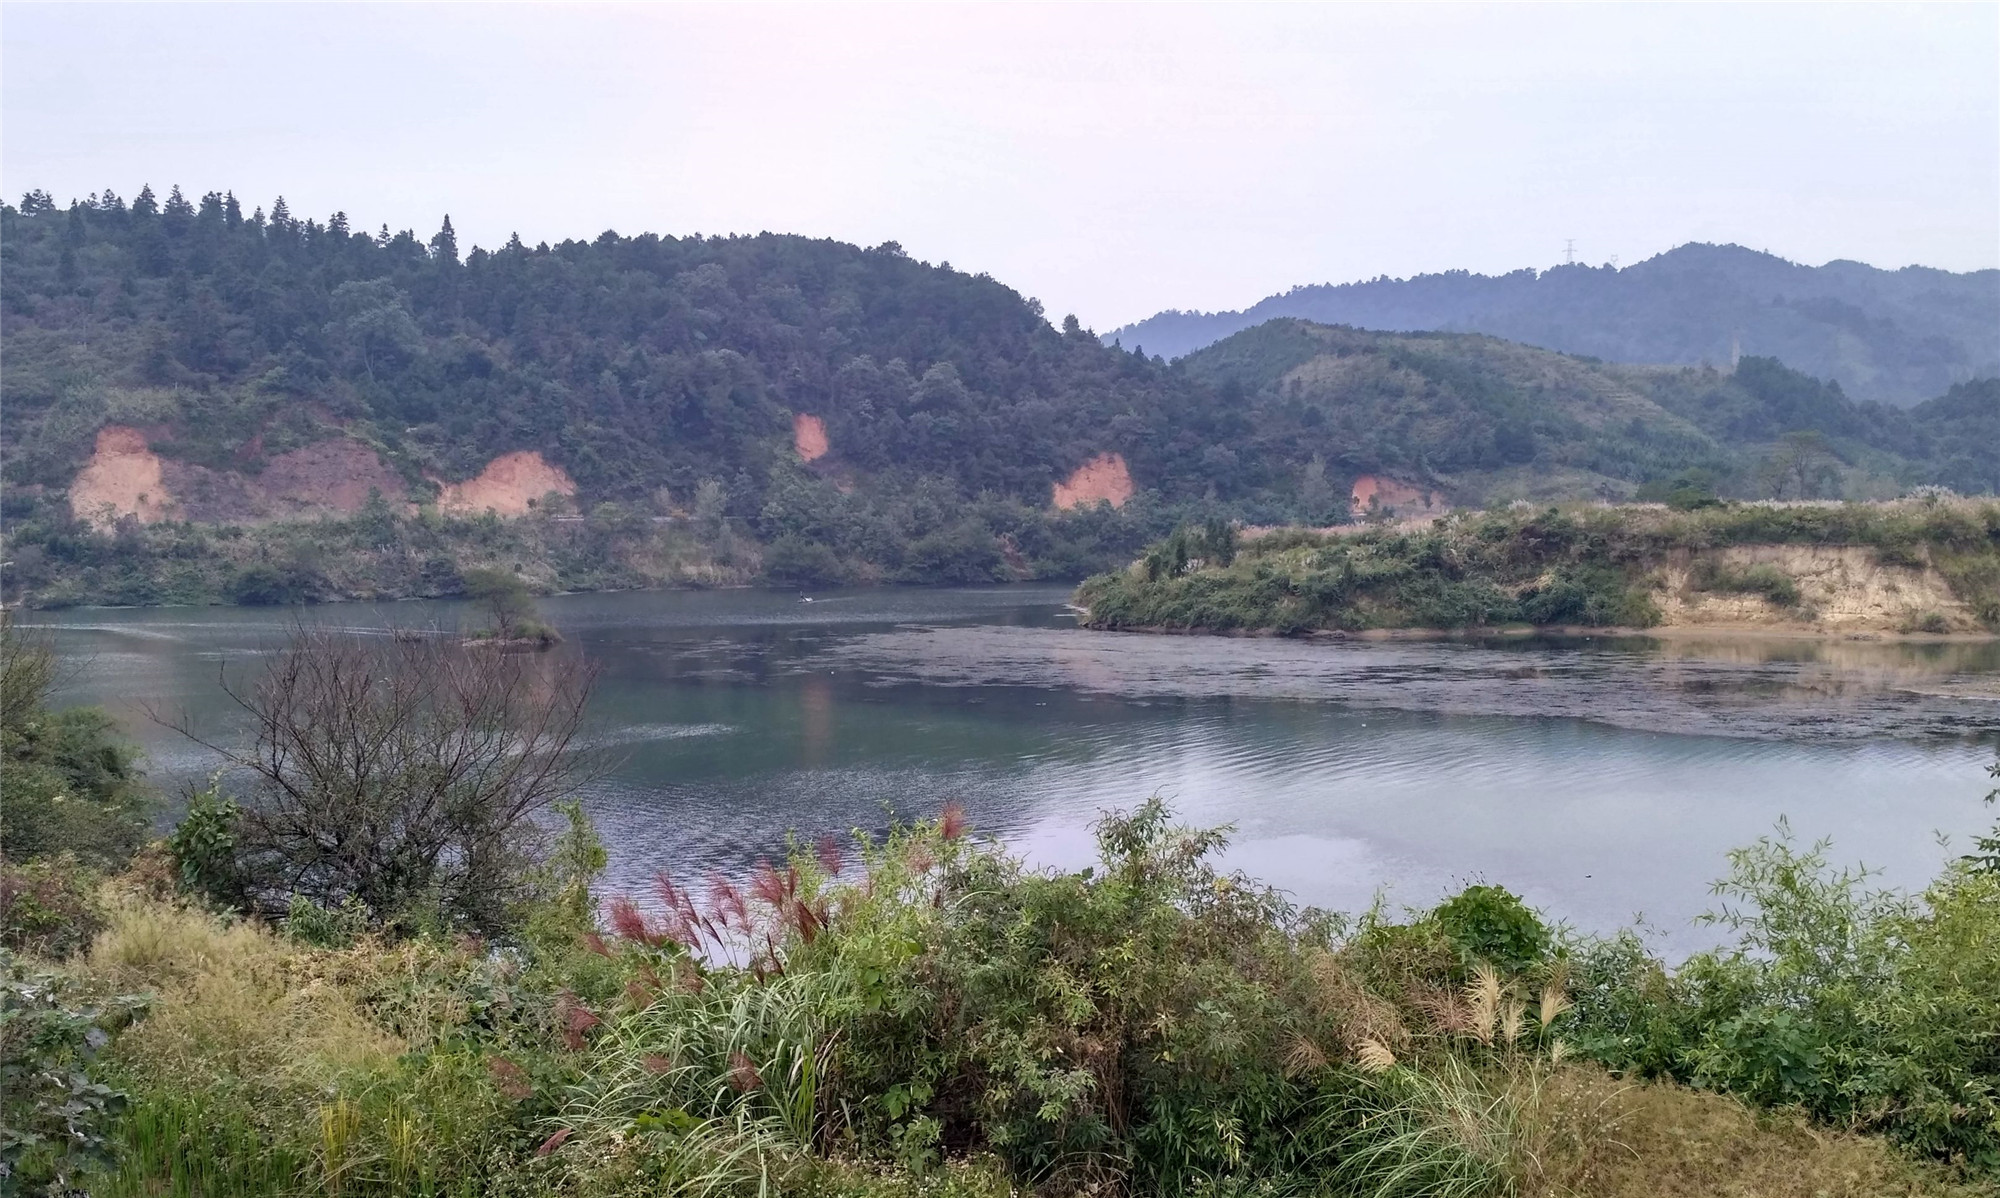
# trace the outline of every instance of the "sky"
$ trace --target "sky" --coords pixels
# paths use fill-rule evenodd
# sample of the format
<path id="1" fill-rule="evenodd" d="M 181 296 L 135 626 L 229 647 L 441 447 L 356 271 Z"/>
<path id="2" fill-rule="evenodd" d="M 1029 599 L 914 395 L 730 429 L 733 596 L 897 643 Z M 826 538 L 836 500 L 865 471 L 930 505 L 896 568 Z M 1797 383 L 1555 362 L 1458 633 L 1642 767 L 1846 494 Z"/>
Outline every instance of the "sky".
<path id="1" fill-rule="evenodd" d="M 99 190 L 232 190 L 250 206 L 284 194 L 294 214 L 432 233 L 448 212 L 464 246 L 641 233 L 793 232 L 871 245 L 894 239 L 914 257 L 989 274 L 1102 332 L 1165 308 L 1238 308 L 1294 285 L 1456 269 L 1493 273 L 1563 261 L 1632 263 L 1687 241 L 1734 242 L 1813 264 L 1837 258 L 1962 270 L 2000 267 L 2000 5 L 1200 6 L 1053 5 L 51 5 L 0 6 L 0 186 L 9 198 L 42 187 L 64 202 Z"/>

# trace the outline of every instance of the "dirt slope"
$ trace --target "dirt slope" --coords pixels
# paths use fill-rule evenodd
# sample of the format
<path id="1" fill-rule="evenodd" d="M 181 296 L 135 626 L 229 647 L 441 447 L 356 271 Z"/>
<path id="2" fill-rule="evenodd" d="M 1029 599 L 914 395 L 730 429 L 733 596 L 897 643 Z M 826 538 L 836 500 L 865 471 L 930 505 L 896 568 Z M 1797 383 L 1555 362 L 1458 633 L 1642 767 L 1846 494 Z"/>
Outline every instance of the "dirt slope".
<path id="1" fill-rule="evenodd" d="M 830 446 L 824 422 L 819 416 L 802 413 L 794 415 L 793 424 L 795 450 L 802 462 L 812 462 L 826 455 Z"/>
<path id="2" fill-rule="evenodd" d="M 1115 508 L 1123 505 L 1134 494 L 1135 487 L 1125 461 L 1120 454 L 1106 453 L 1093 458 L 1078 468 L 1065 481 L 1054 484 L 1052 502 L 1056 508 L 1065 510 L 1106 501 Z"/>
<path id="3" fill-rule="evenodd" d="M 94 452 L 70 486 L 69 501 L 74 516 L 105 529 L 127 515 L 147 524 L 178 516 L 178 506 L 166 487 L 162 461 L 149 447 L 145 435 L 133 427 L 112 425 L 98 431 Z"/>
<path id="4" fill-rule="evenodd" d="M 442 483 L 438 504 L 441 510 L 452 513 L 473 514 L 489 510 L 500 516 L 523 516 L 546 495 L 552 492 L 568 497 L 576 493 L 576 484 L 562 469 L 546 462 L 537 451 L 517 451 L 496 458 L 475 478 L 459 483 Z"/>
<path id="5" fill-rule="evenodd" d="M 1795 606 L 1777 605 L 1759 594 L 1697 589 L 1693 559 L 1681 554 L 1660 571 L 1660 588 L 1656 595 L 1664 628 L 1738 628 L 1846 633 L 1914 631 L 1984 632 L 1973 610 L 1953 593 L 1943 576 L 1932 568 L 1884 564 L 1873 549 L 1859 546 L 1750 545 L 1725 548 L 1704 555 L 1731 569 L 1772 566 L 1797 583 L 1800 600 Z"/>

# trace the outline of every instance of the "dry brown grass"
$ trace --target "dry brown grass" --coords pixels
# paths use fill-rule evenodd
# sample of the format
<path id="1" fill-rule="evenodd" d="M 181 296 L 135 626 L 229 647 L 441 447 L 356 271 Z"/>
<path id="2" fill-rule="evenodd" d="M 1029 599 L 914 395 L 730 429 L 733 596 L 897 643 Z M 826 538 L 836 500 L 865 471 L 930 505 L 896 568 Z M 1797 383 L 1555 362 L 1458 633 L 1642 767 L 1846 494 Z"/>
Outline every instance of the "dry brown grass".
<path id="1" fill-rule="evenodd" d="M 388 1064 L 407 1046 L 365 1017 L 351 991 L 326 969 L 326 954 L 291 944 L 252 922 L 224 924 L 205 912 L 130 896 L 112 907 L 110 924 L 93 945 L 84 970 L 102 984 L 126 990 L 149 990 L 156 996 L 147 1015 L 118 1039 L 117 1056 L 153 1082 L 199 1088 L 223 1077 L 260 1091 L 272 1114 L 313 1104 L 339 1076 Z"/>
<path id="2" fill-rule="evenodd" d="M 1908 1162 L 1883 1140 L 1815 1128 L 1798 1118 L 1755 1112 L 1733 1099 L 1665 1083 L 1622 1082 L 1591 1066 L 1570 1066 L 1541 1081 L 1540 1092 L 1530 1098 L 1540 1118 L 1537 1175 L 1522 1190 L 1535 1198 L 1885 1198 L 1924 1195 L 1991 1198 L 1996 1190 L 1954 1182 L 1941 1170 Z"/>

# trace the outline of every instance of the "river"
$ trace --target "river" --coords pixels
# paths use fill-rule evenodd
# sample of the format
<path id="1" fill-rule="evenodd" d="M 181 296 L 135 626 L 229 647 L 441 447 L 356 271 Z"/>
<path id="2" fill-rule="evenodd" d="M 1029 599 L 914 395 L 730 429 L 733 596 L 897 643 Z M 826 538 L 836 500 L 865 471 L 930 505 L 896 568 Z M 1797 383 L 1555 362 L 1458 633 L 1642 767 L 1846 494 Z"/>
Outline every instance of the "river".
<path id="1" fill-rule="evenodd" d="M 612 852 L 610 889 L 639 891 L 661 869 L 684 879 L 743 869 L 796 833 L 806 839 L 963 803 L 977 830 L 1003 838 L 1038 863 L 1071 867 L 1090 861 L 1096 813 L 1165 794 L 1188 822 L 1236 826 L 1226 862 L 1315 905 L 1355 911 L 1382 894 L 1390 904 L 1424 905 L 1470 881 L 1499 882 L 1576 927 L 1602 931 L 1643 917 L 1665 949 L 1687 949 L 1707 936 L 1693 924 L 1730 849 L 1787 824 L 1803 840 L 1832 837 L 1835 857 L 1881 869 L 1885 883 L 1917 886 L 1993 816 L 1980 802 L 2000 728 L 2000 644 L 1507 637 L 1478 640 L 1318 641 L 1145 636 L 1079 630 L 1064 608 L 1067 587 L 1021 586 L 954 590 L 883 589 L 805 596 L 757 591 L 628 593 L 544 599 L 543 614 L 604 668 L 592 706 L 593 737 L 615 764 L 586 797 Z M 233 727 L 216 671 L 250 671 L 295 619 L 362 629 L 457 626 L 465 613 L 453 603 L 407 603 L 297 609 L 145 609 L 34 613 L 76 667 L 62 698 L 106 705 L 146 749 L 150 773 L 169 792 L 212 766 L 201 750 L 148 719 L 148 712 L 182 712 L 221 736 Z"/>

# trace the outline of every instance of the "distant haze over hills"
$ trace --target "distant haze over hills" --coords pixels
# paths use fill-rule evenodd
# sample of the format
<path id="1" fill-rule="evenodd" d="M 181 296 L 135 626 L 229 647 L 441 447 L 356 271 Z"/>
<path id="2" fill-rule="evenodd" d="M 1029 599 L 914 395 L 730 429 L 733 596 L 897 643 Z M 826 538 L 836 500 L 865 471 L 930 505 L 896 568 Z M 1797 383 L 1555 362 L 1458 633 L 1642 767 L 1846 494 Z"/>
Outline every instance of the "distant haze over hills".
<path id="1" fill-rule="evenodd" d="M 2000 270 L 1959 273 L 1914 266 L 1892 271 L 1844 260 L 1813 268 L 1735 245 L 1688 244 L 1622 269 L 1577 265 L 1488 276 L 1461 271 L 1344 284 L 1300 286 L 1239 312 L 1164 312 L 1107 334 L 1105 340 L 1170 358 L 1179 358 L 1247 328 L 1281 316 L 1378 330 L 1479 332 L 1542 347 L 1624 363 L 1728 365 L 1738 354 L 1773 357 L 1806 374 L 1838 382 L 1848 396 L 1908 406 L 1937 395 L 1956 382 L 2000 375 Z"/>

